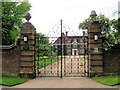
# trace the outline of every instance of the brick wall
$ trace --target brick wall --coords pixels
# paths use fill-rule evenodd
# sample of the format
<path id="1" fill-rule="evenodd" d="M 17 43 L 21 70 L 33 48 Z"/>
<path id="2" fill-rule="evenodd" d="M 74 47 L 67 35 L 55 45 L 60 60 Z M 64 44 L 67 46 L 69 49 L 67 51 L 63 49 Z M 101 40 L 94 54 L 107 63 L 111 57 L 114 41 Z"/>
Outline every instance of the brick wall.
<path id="1" fill-rule="evenodd" d="M 15 75 L 15 76 L 19 75 L 20 67 L 20 51 L 18 47 L 14 45 L 9 45 L 11 46 L 3 46 L 2 49 L 2 74 L 5 75 Z"/>
<path id="2" fill-rule="evenodd" d="M 120 45 L 116 45 L 116 46 L 112 48 L 109 52 L 107 51 L 108 52 L 104 51 L 103 58 L 103 62 L 104 64 L 103 63 L 104 67 L 104 73 L 106 74 L 111 73 L 115 74 L 113 73 L 118 73 L 119 66 L 118 62 L 120 59 Z"/>

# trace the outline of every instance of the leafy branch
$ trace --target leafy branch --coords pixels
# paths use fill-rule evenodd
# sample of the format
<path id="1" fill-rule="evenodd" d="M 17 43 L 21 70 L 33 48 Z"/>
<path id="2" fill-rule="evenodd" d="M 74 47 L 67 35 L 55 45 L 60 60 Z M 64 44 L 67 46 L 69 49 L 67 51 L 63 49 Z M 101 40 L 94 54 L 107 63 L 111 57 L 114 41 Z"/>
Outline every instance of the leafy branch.
<path id="1" fill-rule="evenodd" d="M 115 45 L 120 43 L 120 41 L 117 39 L 118 35 L 118 21 L 114 19 L 112 20 L 111 20 L 103 15 L 100 15 L 93 18 L 90 18 L 90 17 L 86 19 L 82 22 L 79 24 L 79 29 L 87 29 L 89 25 L 95 21 L 98 21 L 99 22 L 101 27 L 102 33 L 101 32 L 103 39 L 104 37 L 103 42 L 103 49 L 106 50 L 110 50 L 112 46 L 113 47 Z"/>

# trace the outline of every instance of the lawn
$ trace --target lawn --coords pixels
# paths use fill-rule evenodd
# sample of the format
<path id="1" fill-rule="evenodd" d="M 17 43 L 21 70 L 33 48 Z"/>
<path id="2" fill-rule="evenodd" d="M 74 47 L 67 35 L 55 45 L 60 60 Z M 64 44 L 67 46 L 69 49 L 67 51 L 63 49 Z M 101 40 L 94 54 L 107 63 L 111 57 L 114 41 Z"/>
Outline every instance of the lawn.
<path id="1" fill-rule="evenodd" d="M 4 76 L 0 77 L 0 85 L 8 86 L 11 87 L 9 86 L 14 86 L 20 84 L 21 84 L 28 81 L 30 79 L 24 78 L 22 78 L 14 76 Z"/>
<path id="2" fill-rule="evenodd" d="M 97 77 L 93 77 L 92 80 L 96 80 L 95 81 L 105 85 L 112 86 L 120 84 L 120 75 L 111 75 L 109 76 L 105 76 Z"/>
<path id="3" fill-rule="evenodd" d="M 40 57 L 39 60 L 39 62 L 37 58 L 36 64 L 36 68 L 40 68 L 45 67 L 61 59 L 60 58 L 59 56 L 52 56 L 50 57 L 46 56 L 42 56 L 44 57 Z"/>

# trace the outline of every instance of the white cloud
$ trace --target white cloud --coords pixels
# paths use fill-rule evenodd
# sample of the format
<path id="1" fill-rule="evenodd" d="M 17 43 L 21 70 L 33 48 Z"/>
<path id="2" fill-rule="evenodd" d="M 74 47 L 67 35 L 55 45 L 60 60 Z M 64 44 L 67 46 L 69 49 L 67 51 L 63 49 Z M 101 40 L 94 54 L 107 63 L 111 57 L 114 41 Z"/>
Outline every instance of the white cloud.
<path id="1" fill-rule="evenodd" d="M 78 30 L 78 26 L 80 22 L 81 22 L 85 19 L 88 18 L 91 11 L 92 10 L 96 10 L 97 14 L 101 14 L 99 13 L 106 14 L 104 15 L 111 18 L 113 13 L 118 10 L 118 0 L 86 0 L 29 0 L 29 1 L 31 4 L 32 5 L 31 10 L 30 12 L 32 17 L 31 20 L 31 21 L 35 26 L 37 30 L 37 32 L 47 33 L 51 30 L 52 33 L 52 27 L 55 25 L 60 25 L 60 19 L 63 19 L 63 25 L 66 24 L 71 28 L 71 32 L 73 29 L 75 32 L 78 31 L 77 33 L 81 33 Z"/>

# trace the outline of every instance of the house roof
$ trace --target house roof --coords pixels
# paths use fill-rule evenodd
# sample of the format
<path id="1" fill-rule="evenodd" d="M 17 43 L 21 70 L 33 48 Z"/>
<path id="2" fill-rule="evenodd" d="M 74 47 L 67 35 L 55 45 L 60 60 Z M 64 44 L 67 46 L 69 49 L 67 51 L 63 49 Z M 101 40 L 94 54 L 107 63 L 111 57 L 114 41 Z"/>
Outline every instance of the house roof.
<path id="1" fill-rule="evenodd" d="M 62 43 L 66 44 L 70 44 L 76 39 L 77 42 L 80 43 L 84 42 L 84 36 L 65 36 L 64 32 L 63 34 L 62 32 Z M 60 44 L 61 42 L 61 37 L 56 38 L 58 39 L 52 44 Z"/>

